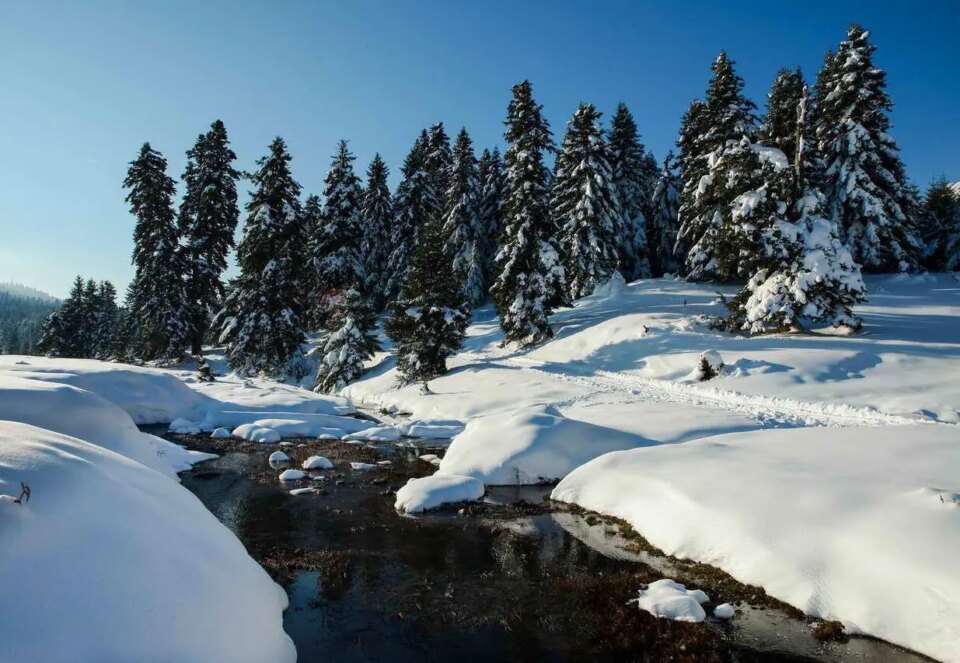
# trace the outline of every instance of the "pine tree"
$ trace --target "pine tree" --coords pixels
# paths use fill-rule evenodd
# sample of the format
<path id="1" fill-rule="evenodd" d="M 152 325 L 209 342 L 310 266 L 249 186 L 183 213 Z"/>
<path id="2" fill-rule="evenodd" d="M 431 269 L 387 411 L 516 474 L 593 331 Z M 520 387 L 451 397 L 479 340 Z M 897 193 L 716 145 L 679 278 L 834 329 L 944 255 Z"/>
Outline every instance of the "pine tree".
<path id="1" fill-rule="evenodd" d="M 363 193 L 361 209 L 361 254 L 363 258 L 366 272 L 365 291 L 375 310 L 383 310 L 386 303 L 387 266 L 391 248 L 390 239 L 393 223 L 393 204 L 388 185 L 389 170 L 379 154 L 377 153 L 367 169 L 367 183 Z"/>
<path id="2" fill-rule="evenodd" d="M 492 151 L 484 149 L 478 165 L 481 183 L 480 216 L 480 244 L 482 248 L 484 271 L 484 292 L 488 292 L 496 279 L 496 256 L 500 247 L 500 238 L 503 226 L 505 178 L 502 159 L 496 146 Z"/>
<path id="3" fill-rule="evenodd" d="M 180 231 L 183 237 L 185 259 L 187 263 L 186 288 L 193 313 L 191 346 L 193 354 L 199 354 L 213 316 L 221 307 L 224 293 L 221 276 L 227 267 L 228 254 L 234 245 L 234 234 L 238 223 L 237 184 L 240 174 L 233 166 L 236 156 L 230 146 L 223 121 L 215 120 L 207 133 L 199 136 L 194 147 L 187 152 L 187 165 L 182 179 L 185 185 L 185 191 L 179 212 Z"/>
<path id="4" fill-rule="evenodd" d="M 314 390 L 320 393 L 335 393 L 362 375 L 365 369 L 364 362 L 372 357 L 381 348 L 375 334 L 376 317 L 366 298 L 362 295 L 357 287 L 352 287 L 345 290 L 334 307 L 328 321 L 330 331 L 324 340 Z"/>
<path id="5" fill-rule="evenodd" d="M 94 340 L 92 346 L 92 356 L 98 359 L 105 360 L 110 358 L 113 354 L 113 340 L 118 322 L 119 310 L 116 301 L 116 289 L 110 281 L 102 281 L 98 284 L 96 296 L 93 327 L 94 333 Z"/>
<path id="6" fill-rule="evenodd" d="M 617 230 L 619 245 L 620 270 L 626 281 L 651 277 L 648 243 L 646 213 L 656 182 L 656 163 L 653 159 L 654 174 L 652 183 L 649 171 L 651 156 L 640 141 L 635 121 L 627 106 L 621 102 L 612 121 L 609 137 L 609 159 L 621 217 Z"/>
<path id="7" fill-rule="evenodd" d="M 930 185 L 924 198 L 924 207 L 925 231 L 923 237 L 926 249 L 925 254 L 927 265 L 933 270 L 957 271 L 960 266 L 960 195 L 946 179 L 941 178 Z"/>
<path id="8" fill-rule="evenodd" d="M 134 233 L 135 299 L 134 311 L 138 317 L 139 336 L 136 341 L 137 353 L 143 359 L 178 360 L 182 355 L 192 335 L 191 311 L 183 276 L 187 271 L 187 264 L 180 249 L 177 225 L 173 207 L 174 181 L 166 173 L 167 161 L 161 154 L 145 142 L 137 159 L 131 163 L 123 186 L 128 189 L 127 201 L 137 221 Z"/>
<path id="9" fill-rule="evenodd" d="M 856 24 L 849 30 L 836 55 L 828 58 L 817 80 L 817 116 L 816 135 L 819 151 L 824 161 L 824 188 L 830 216 L 837 221 L 855 260 L 867 271 L 905 271 L 915 269 L 920 248 L 915 219 L 908 214 L 919 210 L 914 191 L 908 184 L 897 145 L 889 134 L 892 103 L 886 92 L 886 74 L 872 63 L 875 47 L 868 42 L 869 33 Z"/>
<path id="10" fill-rule="evenodd" d="M 568 124 L 561 148 L 556 159 L 555 179 L 551 199 L 551 212 L 557 225 L 562 228 L 564 267 L 571 294 L 575 299 L 591 294 L 596 286 L 606 282 L 617 269 L 621 246 L 622 219 L 618 202 L 618 192 L 609 161 L 610 151 L 599 122 L 601 115 L 592 104 L 581 104 Z"/>
<path id="11" fill-rule="evenodd" d="M 410 273 L 402 298 L 395 306 L 393 316 L 387 321 L 386 332 L 396 345 L 398 371 L 403 382 L 426 382 L 447 372 L 446 360 L 461 347 L 470 317 L 469 310 L 463 301 L 463 293 L 452 268 L 452 261 L 444 250 L 444 237 L 438 220 L 430 219 L 420 229 L 416 248 L 411 258 Z"/>
<path id="12" fill-rule="evenodd" d="M 85 354 L 85 341 L 84 337 L 86 317 L 84 306 L 85 283 L 82 277 L 78 275 L 75 279 L 68 296 L 62 303 L 59 309 L 51 314 L 45 322 L 38 345 L 38 351 L 47 356 L 54 357 L 83 358 Z"/>
<path id="13" fill-rule="evenodd" d="M 516 342 L 525 345 L 539 342 L 553 336 L 547 319 L 551 311 L 551 300 L 555 299 L 565 280 L 559 254 L 553 243 L 557 241 L 555 228 L 550 217 L 548 196 L 550 177 L 543 155 L 554 150 L 549 125 L 542 116 L 542 108 L 533 100 L 530 82 L 524 81 L 513 87 L 513 98 L 508 106 L 507 127 L 506 176 L 502 246 L 496 258 L 497 279 L 492 290 L 506 342 Z"/>
<path id="14" fill-rule="evenodd" d="M 325 180 L 323 216 L 323 222 L 311 249 L 311 265 L 320 290 L 313 292 L 310 317 L 313 324 L 325 326 L 327 317 L 343 291 L 356 283 L 364 283 L 365 273 L 361 252 L 361 210 L 362 188 L 353 168 L 354 155 L 349 152 L 346 141 L 341 140 L 330 170 Z"/>
<path id="15" fill-rule="evenodd" d="M 472 308 L 484 299 L 483 257 L 480 246 L 480 187 L 477 162 L 470 137 L 464 128 L 458 134 L 453 154 L 448 187 L 445 198 L 443 233 L 446 241 L 445 252 L 451 257 L 454 274 L 461 285 L 465 303 Z"/>
<path id="16" fill-rule="evenodd" d="M 440 206 L 433 179 L 428 174 L 427 163 L 430 147 L 430 136 L 423 130 L 406 158 L 402 167 L 402 178 L 397 190 L 394 202 L 394 222 L 390 240 L 392 250 L 388 264 L 386 287 L 386 302 L 394 302 L 399 297 L 408 278 L 410 257 L 416 248 L 420 227 L 429 220 L 439 218 Z"/>
<path id="17" fill-rule="evenodd" d="M 678 271 L 679 265 L 675 251 L 678 229 L 678 193 L 680 182 L 676 171 L 677 161 L 672 152 L 668 152 L 664 161 L 664 165 L 653 194 L 651 207 L 653 211 L 647 227 L 651 261 L 651 267 L 655 276 L 661 276 L 668 273 L 673 275 Z"/>
<path id="18" fill-rule="evenodd" d="M 759 136 L 759 142 L 766 146 L 775 147 L 785 154 L 789 163 L 795 163 L 797 156 L 798 139 L 797 130 L 797 110 L 803 97 L 805 84 L 800 70 L 780 69 L 768 96 L 767 111 Z"/>
<path id="19" fill-rule="evenodd" d="M 290 169 L 291 158 L 282 139 L 277 137 L 270 145 L 270 154 L 257 161 L 258 169 L 252 176 L 255 188 L 246 207 L 248 213 L 242 238 L 237 248 L 237 259 L 241 274 L 231 283 L 225 301 L 225 305 L 215 321 L 221 328 L 220 342 L 225 344 L 231 367 L 243 374 L 262 373 L 280 375 L 287 371 L 290 361 L 304 339 L 299 274 L 302 268 L 301 262 L 303 237 L 302 225 L 303 221 L 299 202 L 300 186 L 293 178 Z"/>
<path id="20" fill-rule="evenodd" d="M 432 182 L 432 187 L 438 198 L 440 207 L 438 209 L 442 214 L 442 199 L 450 185 L 451 169 L 453 165 L 453 154 L 449 137 L 446 132 L 443 123 L 439 122 L 431 127 L 429 131 L 429 145 L 424 167 Z"/>

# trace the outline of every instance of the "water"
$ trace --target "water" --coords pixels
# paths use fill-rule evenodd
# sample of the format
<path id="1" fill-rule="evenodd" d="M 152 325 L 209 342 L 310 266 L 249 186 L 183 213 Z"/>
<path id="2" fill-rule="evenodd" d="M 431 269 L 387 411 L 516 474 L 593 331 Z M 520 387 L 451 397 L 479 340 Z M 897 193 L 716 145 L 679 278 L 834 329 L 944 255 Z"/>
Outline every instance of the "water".
<path id="1" fill-rule="evenodd" d="M 325 472 L 324 494 L 292 496 L 274 479 L 279 472 L 267 464 L 264 453 L 229 452 L 182 475 L 183 482 L 287 587 L 291 598 L 283 626 L 296 643 L 301 661 L 546 660 L 661 660 L 682 655 L 692 660 L 862 660 L 882 663 L 926 660 L 875 640 L 856 638 L 844 643 L 821 643 L 812 637 L 810 625 L 771 608 L 747 608 L 730 624 L 692 625 L 653 619 L 627 604 L 641 584 L 662 577 L 683 577 L 673 561 L 649 552 L 623 550 L 624 541 L 604 523 L 543 505 L 544 488 L 493 488 L 476 514 L 460 515 L 453 512 L 414 518 L 396 514 L 391 493 L 409 477 L 433 470 L 403 450 L 382 449 L 395 463 L 389 470 Z M 369 460 L 371 451 L 341 444 L 318 449 L 322 453 L 364 454 L 352 459 Z M 287 451 L 305 457 L 317 448 Z M 331 458 L 340 469 L 343 459 Z"/>

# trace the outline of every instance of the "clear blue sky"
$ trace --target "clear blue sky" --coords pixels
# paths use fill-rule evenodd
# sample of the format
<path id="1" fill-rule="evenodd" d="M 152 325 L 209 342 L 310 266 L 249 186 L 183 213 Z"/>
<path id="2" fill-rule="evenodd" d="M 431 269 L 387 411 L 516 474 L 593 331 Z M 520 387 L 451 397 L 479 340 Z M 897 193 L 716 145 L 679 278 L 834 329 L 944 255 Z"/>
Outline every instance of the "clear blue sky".
<path id="1" fill-rule="evenodd" d="M 283 135 L 292 150 L 295 174 L 307 192 L 318 192 L 337 139 L 348 138 L 362 171 L 375 151 L 381 152 L 394 174 L 421 127 L 442 119 L 452 132 L 466 125 L 479 147 L 499 144 L 511 84 L 528 77 L 558 137 L 579 100 L 594 102 L 608 116 L 619 100 L 630 105 L 648 145 L 658 157 L 673 145 L 680 117 L 691 100 L 703 94 L 716 53 L 725 48 L 736 61 L 749 95 L 761 105 L 778 67 L 799 65 L 812 79 L 826 50 L 836 46 L 853 20 L 871 29 L 895 104 L 893 130 L 912 178 L 922 187 L 940 175 L 960 181 L 960 39 L 960 1 L 782 2 L 770 1 L 651 2 L 367 1 L 86 1 L 0 0 L 0 280 L 17 280 L 62 296 L 74 274 L 113 281 L 122 289 L 129 280 L 132 224 L 120 186 L 128 163 L 146 139 L 168 157 L 173 176 L 181 175 L 185 151 L 214 118 L 224 119 L 242 168 L 250 168 L 274 136 Z"/>

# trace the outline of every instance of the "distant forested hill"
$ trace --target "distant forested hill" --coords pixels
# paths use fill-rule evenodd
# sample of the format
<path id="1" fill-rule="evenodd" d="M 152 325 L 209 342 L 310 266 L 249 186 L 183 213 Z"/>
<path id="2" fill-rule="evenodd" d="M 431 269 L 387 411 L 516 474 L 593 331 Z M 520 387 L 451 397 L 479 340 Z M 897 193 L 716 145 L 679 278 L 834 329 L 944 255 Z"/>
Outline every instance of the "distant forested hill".
<path id="1" fill-rule="evenodd" d="M 59 301 L 47 294 L 29 287 L 10 283 L 0 285 L 0 352 L 7 354 L 34 354 L 36 345 L 40 336 L 42 323 L 50 313 L 58 308 Z"/>

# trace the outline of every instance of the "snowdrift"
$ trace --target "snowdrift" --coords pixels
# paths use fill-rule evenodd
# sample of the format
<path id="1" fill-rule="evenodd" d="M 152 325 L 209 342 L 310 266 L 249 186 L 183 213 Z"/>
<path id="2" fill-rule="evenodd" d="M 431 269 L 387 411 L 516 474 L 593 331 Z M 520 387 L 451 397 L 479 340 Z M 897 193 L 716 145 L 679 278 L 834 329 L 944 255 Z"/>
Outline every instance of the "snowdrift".
<path id="1" fill-rule="evenodd" d="M 61 662 L 110 661 L 266 661 L 293 662 L 297 652 L 282 628 L 282 611 L 287 605 L 286 595 L 248 555 L 240 542 L 189 492 L 162 475 L 109 450 L 81 440 L 20 423 L 0 422 L 0 595 L 0 660 Z M 34 489 L 29 504 L 14 504 L 22 480 Z"/>
<path id="2" fill-rule="evenodd" d="M 471 477 L 452 474 L 442 474 L 438 473 L 431 476 L 411 479 L 397 491 L 395 507 L 401 513 L 419 513 L 447 504 L 478 500 L 483 497 L 485 490 L 483 482 Z"/>
<path id="3" fill-rule="evenodd" d="M 669 554 L 718 566 L 743 582 L 762 586 L 772 595 L 814 616 L 842 621 L 849 630 L 879 637 L 946 661 L 960 661 L 960 557 L 953 553 L 960 548 L 960 427 L 930 424 L 876 427 L 776 429 L 724 435 L 682 444 L 609 453 L 573 471 L 553 491 L 552 498 L 625 519 L 654 545 Z"/>

